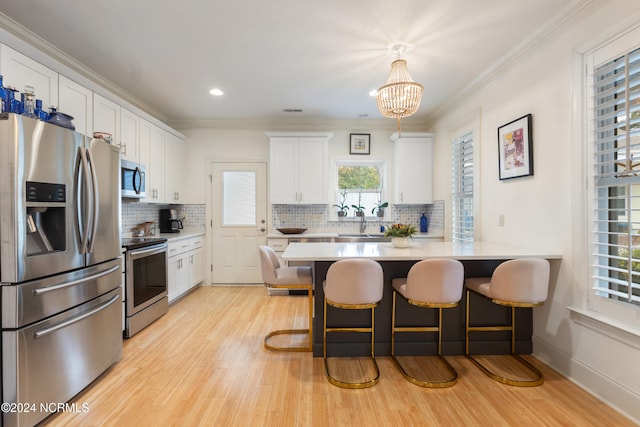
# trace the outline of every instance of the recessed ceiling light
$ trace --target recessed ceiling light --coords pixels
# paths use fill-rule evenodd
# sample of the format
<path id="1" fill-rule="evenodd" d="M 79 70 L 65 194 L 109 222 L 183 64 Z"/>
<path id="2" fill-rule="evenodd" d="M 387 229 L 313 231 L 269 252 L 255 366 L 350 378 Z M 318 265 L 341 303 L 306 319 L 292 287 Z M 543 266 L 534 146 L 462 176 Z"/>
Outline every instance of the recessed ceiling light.
<path id="1" fill-rule="evenodd" d="M 377 95 L 378 90 L 376 89 L 369 91 L 369 96 L 376 97 Z"/>
<path id="2" fill-rule="evenodd" d="M 214 96 L 221 96 L 223 95 L 223 91 L 219 89 L 215 88 L 209 91 L 210 94 Z"/>

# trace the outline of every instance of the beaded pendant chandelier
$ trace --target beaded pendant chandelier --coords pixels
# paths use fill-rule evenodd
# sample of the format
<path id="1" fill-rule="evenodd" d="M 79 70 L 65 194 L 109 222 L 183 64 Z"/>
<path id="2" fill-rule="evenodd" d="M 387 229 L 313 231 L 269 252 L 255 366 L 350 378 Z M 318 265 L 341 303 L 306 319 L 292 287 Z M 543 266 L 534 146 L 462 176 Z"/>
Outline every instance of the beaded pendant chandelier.
<path id="1" fill-rule="evenodd" d="M 376 98 L 379 110 L 384 117 L 397 118 L 398 132 L 400 134 L 400 119 L 414 114 L 420 105 L 424 89 L 422 85 L 413 81 L 407 69 L 406 61 L 402 59 L 395 59 L 391 65 L 391 69 L 386 83 L 377 90 Z M 393 53 L 398 57 L 405 49 L 404 45 L 393 46 Z"/>

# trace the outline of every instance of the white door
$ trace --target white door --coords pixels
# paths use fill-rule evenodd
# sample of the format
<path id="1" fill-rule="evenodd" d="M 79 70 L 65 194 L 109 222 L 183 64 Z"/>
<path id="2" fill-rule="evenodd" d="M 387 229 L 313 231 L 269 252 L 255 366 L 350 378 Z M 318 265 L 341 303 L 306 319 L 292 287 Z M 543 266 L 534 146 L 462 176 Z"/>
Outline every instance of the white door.
<path id="1" fill-rule="evenodd" d="M 212 268 L 212 283 L 223 284 L 262 283 L 258 246 L 266 244 L 266 163 L 212 163 Z"/>

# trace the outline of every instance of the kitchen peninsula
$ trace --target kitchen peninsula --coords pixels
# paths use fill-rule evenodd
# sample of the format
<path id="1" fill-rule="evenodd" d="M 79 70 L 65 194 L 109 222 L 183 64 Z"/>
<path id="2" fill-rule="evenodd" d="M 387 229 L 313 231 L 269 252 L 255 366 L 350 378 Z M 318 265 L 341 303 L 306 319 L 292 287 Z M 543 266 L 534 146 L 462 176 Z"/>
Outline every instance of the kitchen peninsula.
<path id="1" fill-rule="evenodd" d="M 447 258 L 461 260 L 465 269 L 465 277 L 489 276 L 501 262 L 511 259 L 529 257 L 545 258 L 551 261 L 552 279 L 562 257 L 557 253 L 519 248 L 503 244 L 485 242 L 463 243 L 423 241 L 414 239 L 409 248 L 394 248 L 390 242 L 368 243 L 290 243 L 281 257 L 287 261 L 304 261 L 313 263 L 314 277 L 314 333 L 313 356 L 322 356 L 323 294 L 322 283 L 331 264 L 338 260 L 352 258 L 366 258 L 376 260 L 382 265 L 384 273 L 384 294 L 375 314 L 376 329 L 375 346 L 376 355 L 390 355 L 392 294 L 391 279 L 399 277 L 405 277 L 412 265 L 421 260 L 436 258 Z M 446 311 L 443 315 L 443 354 L 464 354 L 465 294 L 457 307 Z M 367 355 L 370 338 L 361 335 L 345 333 L 331 339 L 328 351 L 330 356 Z M 510 335 L 502 331 L 471 338 L 471 351 L 487 354 L 507 354 L 510 350 Z M 398 354 L 419 354 L 423 352 L 435 352 L 437 341 L 435 334 L 426 333 L 403 337 L 399 336 L 396 343 Z M 473 294 L 478 301 L 474 303 L 473 317 L 488 325 L 508 323 L 510 310 L 505 307 L 499 307 Z M 516 352 L 523 354 L 532 353 L 532 309 L 519 309 L 517 313 Z M 427 314 L 399 299 L 398 304 L 398 323 L 405 325 L 423 325 L 427 322 L 436 323 L 437 310 Z M 349 312 L 329 307 L 330 318 L 350 324 L 367 324 L 369 313 Z"/>

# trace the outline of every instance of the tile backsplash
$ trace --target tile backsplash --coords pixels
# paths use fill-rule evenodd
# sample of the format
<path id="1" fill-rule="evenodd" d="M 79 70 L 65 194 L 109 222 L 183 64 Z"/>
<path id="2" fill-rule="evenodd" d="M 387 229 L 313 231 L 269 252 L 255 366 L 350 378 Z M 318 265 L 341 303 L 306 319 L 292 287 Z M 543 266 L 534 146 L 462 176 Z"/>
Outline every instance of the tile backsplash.
<path id="1" fill-rule="evenodd" d="M 344 219 L 336 219 L 334 209 L 328 205 L 283 205 L 273 204 L 272 209 L 272 225 L 274 229 L 280 227 L 295 227 L 319 229 L 353 228 L 358 226 L 359 220 L 351 216 Z M 158 223 L 159 211 L 166 208 L 177 209 L 179 217 L 184 217 L 183 226 L 187 228 L 205 228 L 206 220 L 206 204 L 164 205 L 122 201 L 122 233 L 131 233 L 132 228 L 143 222 L 150 221 Z M 379 226 L 398 222 L 415 224 L 419 229 L 419 218 L 424 211 L 429 220 L 429 232 L 437 234 L 444 231 L 444 201 L 438 200 L 432 204 L 418 205 L 392 205 L 386 210 L 384 218 L 380 219 L 367 218 L 368 232 Z"/>
<path id="2" fill-rule="evenodd" d="M 130 233 L 133 227 L 143 222 L 152 221 L 157 224 L 159 219 L 159 210 L 167 208 L 176 209 L 178 212 L 178 217 L 184 217 L 183 226 L 186 228 L 204 228 L 206 221 L 206 204 L 167 205 L 151 204 L 136 202 L 127 202 L 123 200 L 122 205 L 122 215 L 121 220 L 123 233 Z"/>
<path id="3" fill-rule="evenodd" d="M 344 219 L 335 218 L 334 209 L 328 205 L 297 205 L 276 204 L 272 206 L 272 228 L 285 227 L 310 228 L 314 229 L 331 228 L 356 228 L 360 220 L 356 219 L 352 215 Z M 424 211 L 429 221 L 429 233 L 442 233 L 444 229 L 444 201 L 438 200 L 432 204 L 418 205 L 392 205 L 386 210 L 384 218 L 380 219 L 367 217 L 368 226 L 376 227 L 382 225 L 387 225 L 398 222 L 414 224 L 419 230 L 419 218 Z"/>

